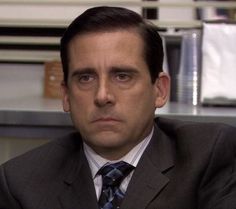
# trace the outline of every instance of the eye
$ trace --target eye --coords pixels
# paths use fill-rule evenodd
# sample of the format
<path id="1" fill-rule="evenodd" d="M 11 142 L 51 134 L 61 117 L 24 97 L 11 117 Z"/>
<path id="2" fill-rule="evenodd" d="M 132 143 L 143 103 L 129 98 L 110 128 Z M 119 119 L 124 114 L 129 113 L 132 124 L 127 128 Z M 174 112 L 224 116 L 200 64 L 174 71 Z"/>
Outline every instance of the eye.
<path id="1" fill-rule="evenodd" d="M 116 75 L 116 79 L 121 82 L 125 82 L 131 80 L 132 77 L 131 76 L 129 73 L 117 73 Z"/>
<path id="2" fill-rule="evenodd" d="M 90 74 L 82 74 L 84 75 L 80 75 L 78 79 L 80 83 L 84 83 L 84 84 L 92 82 L 94 80 L 94 76 Z"/>

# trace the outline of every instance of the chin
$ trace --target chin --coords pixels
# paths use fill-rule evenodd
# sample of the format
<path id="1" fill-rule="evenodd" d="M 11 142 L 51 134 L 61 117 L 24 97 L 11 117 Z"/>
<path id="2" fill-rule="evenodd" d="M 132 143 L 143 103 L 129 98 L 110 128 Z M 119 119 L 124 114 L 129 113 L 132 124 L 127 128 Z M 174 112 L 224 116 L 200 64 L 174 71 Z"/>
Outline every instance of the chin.
<path id="1" fill-rule="evenodd" d="M 89 141 L 90 141 L 90 144 L 94 144 L 96 147 L 113 148 L 117 147 L 122 146 L 122 145 L 124 142 L 124 137 L 118 136 L 115 134 L 103 133 L 105 134 L 101 134 L 94 136 L 96 137 L 91 137 Z"/>

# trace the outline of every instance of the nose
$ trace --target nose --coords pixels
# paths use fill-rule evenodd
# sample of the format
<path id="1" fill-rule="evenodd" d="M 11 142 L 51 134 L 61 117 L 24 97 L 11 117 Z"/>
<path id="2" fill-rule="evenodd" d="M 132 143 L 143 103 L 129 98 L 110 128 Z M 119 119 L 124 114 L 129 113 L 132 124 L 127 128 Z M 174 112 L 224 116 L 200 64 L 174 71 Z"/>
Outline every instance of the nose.
<path id="1" fill-rule="evenodd" d="M 101 107 L 103 107 L 109 105 L 113 105 L 115 102 L 115 98 L 113 92 L 112 94 L 112 89 L 110 84 L 108 83 L 110 82 L 105 79 L 103 79 L 99 82 L 97 90 L 95 94 L 95 99 L 94 101 L 96 106 Z"/>

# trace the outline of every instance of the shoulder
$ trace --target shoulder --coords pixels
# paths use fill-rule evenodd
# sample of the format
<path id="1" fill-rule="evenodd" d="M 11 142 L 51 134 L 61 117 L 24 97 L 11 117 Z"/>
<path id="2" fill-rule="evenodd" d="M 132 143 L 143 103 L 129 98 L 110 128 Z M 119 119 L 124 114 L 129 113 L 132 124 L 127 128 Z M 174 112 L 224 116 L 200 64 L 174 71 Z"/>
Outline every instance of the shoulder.
<path id="1" fill-rule="evenodd" d="M 182 167 L 183 163 L 189 169 L 197 173 L 201 173 L 205 172 L 209 177 L 223 168 L 228 168 L 228 171 L 233 171 L 235 164 L 236 136 L 236 128 L 225 124 L 213 123 L 202 123 L 190 122 L 175 120 L 161 118 L 157 118 L 156 122 L 160 130 L 165 133 L 169 137 L 165 137 L 172 142 L 175 155 L 174 156 L 177 162 L 181 164 Z M 227 174 L 229 176 L 231 175 Z"/>
<path id="2" fill-rule="evenodd" d="M 80 148 L 81 142 L 80 136 L 76 133 L 72 133 L 72 134 L 59 138 L 39 147 L 32 150 L 26 153 L 15 158 L 10 160 L 2 165 L 1 165 L 0 169 L 3 171 L 7 178 L 12 179 L 20 179 L 19 177 L 25 177 L 21 179 L 30 179 L 29 178 L 30 176 L 35 175 L 41 175 L 48 174 L 51 172 L 55 172 L 61 167 L 71 158 L 75 155 Z"/>
<path id="3" fill-rule="evenodd" d="M 40 194 L 45 193 L 49 194 L 50 188 L 56 191 L 52 192 L 58 192 L 61 187 L 61 179 L 74 169 L 80 152 L 81 146 L 81 139 L 79 135 L 74 133 L 64 137 L 54 140 L 22 155 L 12 159 L 0 166 L 0 208 L 17 208 L 19 207 L 8 206 L 14 204 L 18 205 L 15 199 L 21 200 L 33 198 L 31 200 L 39 201 Z"/>
<path id="4" fill-rule="evenodd" d="M 192 150 L 190 151 L 194 152 L 194 150 L 204 152 L 209 152 L 209 150 L 213 151 L 215 148 L 219 148 L 223 149 L 227 147 L 234 148 L 235 150 L 236 142 L 236 128 L 225 124 L 217 123 L 207 123 L 193 122 L 176 120 L 163 118 L 156 118 L 156 122 L 159 128 L 166 134 L 175 141 L 176 146 L 181 149 Z"/>
<path id="5" fill-rule="evenodd" d="M 236 139 L 236 128 L 228 125 L 215 123 L 199 123 L 157 118 L 156 122 L 159 128 L 160 132 L 164 132 L 168 137 L 165 138 L 172 141 L 174 153 L 175 171 L 172 173 L 178 176 L 184 177 L 191 183 L 190 187 L 197 188 L 199 208 L 205 207 L 210 208 L 215 208 L 214 206 L 232 205 L 236 203 L 232 199 L 235 195 L 236 191 L 234 187 L 235 181 L 235 161 Z M 185 182 L 184 185 L 188 186 Z"/>
<path id="6" fill-rule="evenodd" d="M 163 118 L 156 118 L 155 120 L 158 127 L 168 134 L 171 135 L 182 136 L 183 138 L 191 136 L 195 138 L 196 137 L 200 139 L 210 137 L 210 138 L 220 136 L 224 136 L 224 134 L 236 134 L 236 127 L 233 127 L 225 124 L 219 123 L 208 123 L 198 122 L 184 121 L 171 119 Z"/>

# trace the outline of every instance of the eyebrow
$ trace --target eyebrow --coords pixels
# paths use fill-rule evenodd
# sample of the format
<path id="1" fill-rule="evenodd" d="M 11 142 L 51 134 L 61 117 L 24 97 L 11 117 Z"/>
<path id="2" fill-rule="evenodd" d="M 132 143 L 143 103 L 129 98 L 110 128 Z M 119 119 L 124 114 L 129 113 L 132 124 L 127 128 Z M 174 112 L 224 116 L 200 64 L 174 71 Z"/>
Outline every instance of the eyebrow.
<path id="1" fill-rule="evenodd" d="M 138 73 L 138 70 L 135 68 L 127 66 L 118 66 L 120 67 L 113 66 L 115 67 L 111 67 L 110 72 L 113 73 L 121 72 L 132 73 Z"/>
<path id="2" fill-rule="evenodd" d="M 80 68 L 76 69 L 72 74 L 71 77 L 74 77 L 78 75 L 87 74 L 94 74 L 95 72 L 96 71 L 92 68 Z"/>
<path id="3" fill-rule="evenodd" d="M 108 73 L 112 73 L 110 74 L 122 72 L 125 73 L 134 73 L 134 74 L 138 73 L 138 70 L 135 68 L 127 66 L 115 66 L 111 67 Z M 90 67 L 86 68 L 79 68 L 74 71 L 71 76 L 72 77 L 73 77 L 84 74 L 95 74 L 96 72 L 97 71 L 93 68 L 89 68 Z"/>

